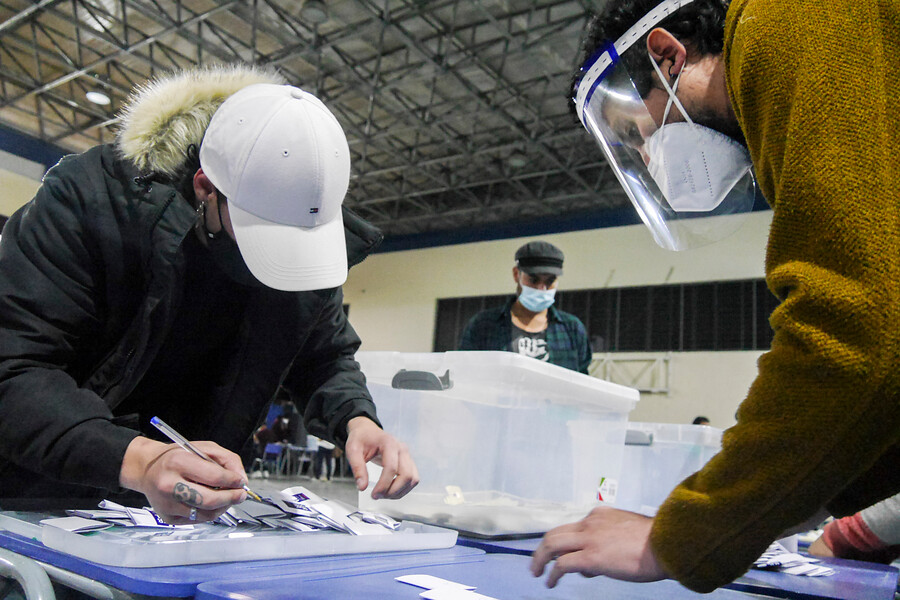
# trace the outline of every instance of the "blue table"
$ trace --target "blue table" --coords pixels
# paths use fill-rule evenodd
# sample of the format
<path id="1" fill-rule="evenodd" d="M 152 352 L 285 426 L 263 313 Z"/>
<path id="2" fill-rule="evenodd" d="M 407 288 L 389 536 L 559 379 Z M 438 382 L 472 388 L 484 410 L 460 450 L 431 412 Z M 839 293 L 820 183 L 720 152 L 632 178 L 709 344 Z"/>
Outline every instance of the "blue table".
<path id="1" fill-rule="evenodd" d="M 422 589 L 397 582 L 394 578 L 406 574 L 427 574 L 477 587 L 476 592 L 502 600 L 579 600 L 590 599 L 641 600 L 750 600 L 764 597 L 731 590 L 722 589 L 706 595 L 693 593 L 672 580 L 645 584 L 626 583 L 602 577 L 587 579 L 579 575 L 568 575 L 562 578 L 557 587 L 551 590 L 546 587 L 544 578 L 533 578 L 528 569 L 530 558 L 508 554 L 487 554 L 482 561 L 463 564 L 407 568 L 401 565 L 390 571 L 333 578 L 323 575 L 284 576 L 262 581 L 226 581 L 202 583 L 197 589 L 196 600 L 322 600 L 327 599 L 358 600 L 417 600 Z"/>
<path id="2" fill-rule="evenodd" d="M 890 566 L 846 560 L 819 558 L 823 562 L 836 570 L 834 576 L 817 578 L 790 576 L 773 571 L 752 570 L 736 581 L 724 587 L 731 589 L 778 598 L 789 598 L 799 600 L 815 598 L 867 600 L 893 600 L 892 590 L 897 587 L 898 571 Z M 457 544 L 484 550 L 489 554 L 498 553 L 531 556 L 543 538 L 512 540 L 495 540 L 460 537 Z"/>
<path id="3" fill-rule="evenodd" d="M 131 568 L 109 566 L 91 562 L 46 547 L 36 540 L 6 531 L 0 531 L 0 547 L 63 570 L 126 592 L 151 596 L 192 597 L 198 584 L 227 578 L 264 581 L 276 575 L 292 574 L 339 577 L 403 567 L 416 568 L 429 565 L 459 563 L 482 560 L 484 552 L 477 549 L 456 546 L 449 549 L 352 555 L 354 554 L 274 560 L 188 565 L 175 567 Z"/>
<path id="4" fill-rule="evenodd" d="M 819 578 L 800 577 L 770 572 L 751 573 L 751 578 L 708 594 L 697 594 L 670 580 L 643 584 L 622 582 L 602 577 L 589 579 L 576 575 L 565 575 L 554 590 L 545 588 L 544 579 L 533 578 L 528 569 L 530 558 L 508 554 L 487 554 L 482 561 L 409 568 L 401 564 L 389 571 L 354 575 L 314 573 L 281 576 L 264 580 L 206 582 L 198 586 L 196 598 L 204 600 L 251 600 L 255 599 L 280 600 L 311 600 L 340 598 L 344 600 L 416 599 L 422 590 L 394 581 L 397 575 L 423 573 L 477 587 L 476 592 L 504 600 L 570 600 L 590 598 L 605 598 L 627 600 L 745 600 L 765 598 L 868 600 L 893 600 L 898 574 L 897 569 L 847 561 L 828 561 L 838 572 L 833 577 Z"/>
<path id="5" fill-rule="evenodd" d="M 542 580 L 533 579 L 528 572 L 529 558 L 515 552 L 532 552 L 524 544 L 537 544 L 539 540 L 517 540 L 500 542 L 476 541 L 499 553 L 503 547 L 513 553 L 485 554 L 481 548 L 458 546 L 451 549 L 333 556 L 150 568 L 123 568 L 93 563 L 46 547 L 35 539 L 0 530 L 0 547 L 50 566 L 43 567 L 58 581 L 75 588 L 61 574 L 100 586 L 148 596 L 223 598 L 249 600 L 253 598 L 359 598 L 419 598 L 416 589 L 393 581 L 398 574 L 423 573 L 477 586 L 479 592 L 506 600 L 521 598 L 530 600 L 604 597 L 637 600 L 683 599 L 746 600 L 753 598 L 771 598 L 849 600 L 893 600 L 899 570 L 887 566 L 836 559 L 822 559 L 836 570 L 835 576 L 823 578 L 796 577 L 774 572 L 752 571 L 737 581 L 711 595 L 694 594 L 672 581 L 643 584 L 633 584 L 602 578 L 586 579 L 576 575 L 566 575 L 555 590 L 546 589 Z"/>

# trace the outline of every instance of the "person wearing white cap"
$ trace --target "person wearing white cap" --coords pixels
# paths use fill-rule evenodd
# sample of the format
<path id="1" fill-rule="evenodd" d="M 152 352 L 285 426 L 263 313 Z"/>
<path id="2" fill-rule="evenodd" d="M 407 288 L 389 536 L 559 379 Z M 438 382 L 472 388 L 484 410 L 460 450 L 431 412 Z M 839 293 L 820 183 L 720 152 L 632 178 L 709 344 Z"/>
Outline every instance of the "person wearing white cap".
<path id="1" fill-rule="evenodd" d="M 405 445 L 382 430 L 354 354 L 360 342 L 343 312 L 341 287 L 350 265 L 360 262 L 382 239 L 378 231 L 342 207 L 350 176 L 350 149 L 339 122 L 318 98 L 286 83 L 274 72 L 241 65 L 191 70 L 159 78 L 136 91 L 122 112 L 118 142 L 65 158 L 47 174 L 34 199 L 10 218 L 0 245 L 0 508 L 73 508 L 88 498 L 116 497 L 142 504 L 141 493 L 164 519 L 173 523 L 212 519 L 245 498 L 246 475 L 238 451 L 249 447 L 255 425 L 280 386 L 299 407 L 309 432 L 343 446 L 360 490 L 367 488 L 366 460 L 378 460 L 385 469 L 371 491 L 374 497 L 398 498 L 417 485 L 419 475 Z M 212 464 L 165 442 L 149 423 L 158 416 L 215 460 Z"/>

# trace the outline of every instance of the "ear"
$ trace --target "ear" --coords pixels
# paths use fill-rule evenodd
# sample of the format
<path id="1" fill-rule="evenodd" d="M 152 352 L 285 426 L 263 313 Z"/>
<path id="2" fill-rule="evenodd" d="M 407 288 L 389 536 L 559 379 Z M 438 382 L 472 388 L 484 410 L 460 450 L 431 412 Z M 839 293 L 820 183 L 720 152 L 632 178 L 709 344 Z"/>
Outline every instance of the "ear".
<path id="1" fill-rule="evenodd" d="M 661 69 L 664 73 L 668 71 L 669 76 L 677 76 L 683 68 L 687 58 L 687 51 L 685 46 L 667 30 L 660 28 L 655 28 L 648 34 L 647 43 L 647 48 L 650 55 L 655 61 L 664 63 L 668 61 L 670 64 L 667 66 L 660 64 Z"/>
<path id="2" fill-rule="evenodd" d="M 514 281 L 515 281 L 518 285 L 519 281 L 520 272 L 518 268 L 514 266 L 512 269 L 512 273 Z"/>
<path id="3" fill-rule="evenodd" d="M 214 203 L 216 199 L 216 188 L 215 186 L 201 168 L 198 169 L 193 178 L 193 187 L 197 201 L 198 202 L 205 201 Z"/>

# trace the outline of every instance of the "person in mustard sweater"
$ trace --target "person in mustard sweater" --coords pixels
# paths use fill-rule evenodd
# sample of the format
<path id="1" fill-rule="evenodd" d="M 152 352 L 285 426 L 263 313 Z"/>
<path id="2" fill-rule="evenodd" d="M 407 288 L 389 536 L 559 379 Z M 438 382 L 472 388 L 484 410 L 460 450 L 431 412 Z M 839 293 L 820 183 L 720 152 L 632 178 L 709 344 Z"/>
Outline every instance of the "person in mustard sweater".
<path id="1" fill-rule="evenodd" d="M 532 571 L 538 577 L 555 558 L 547 583 L 552 587 L 565 572 L 646 582 L 671 577 L 694 591 L 708 592 L 739 577 L 776 537 L 818 523 L 828 514 L 843 517 L 900 492 L 900 227 L 900 170 L 895 157 L 900 129 L 900 78 L 893 59 L 900 54 L 900 2 L 819 0 L 628 0 L 610 3 L 593 21 L 585 43 L 585 66 L 577 73 L 573 92 L 575 112 L 597 143 L 659 245 L 676 250 L 716 240 L 733 228 L 750 206 L 756 184 L 774 210 L 765 264 L 767 284 L 781 301 L 769 320 L 775 333 L 770 351 L 760 358 L 758 375 L 738 411 L 736 425 L 724 433 L 722 452 L 674 489 L 653 518 L 601 506 L 581 521 L 549 531 L 533 556 Z"/>

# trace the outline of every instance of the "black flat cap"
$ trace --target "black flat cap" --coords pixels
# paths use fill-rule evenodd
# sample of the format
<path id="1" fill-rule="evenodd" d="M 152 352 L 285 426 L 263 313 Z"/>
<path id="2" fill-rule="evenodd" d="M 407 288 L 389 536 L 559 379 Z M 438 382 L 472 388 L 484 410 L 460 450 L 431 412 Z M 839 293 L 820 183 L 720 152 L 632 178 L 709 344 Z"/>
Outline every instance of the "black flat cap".
<path id="1" fill-rule="evenodd" d="M 563 269 L 564 254 L 560 249 L 549 243 L 542 241 L 534 241 L 525 244 L 518 249 L 515 254 L 516 266 L 521 270 L 530 274 L 545 274 L 562 275 Z"/>

